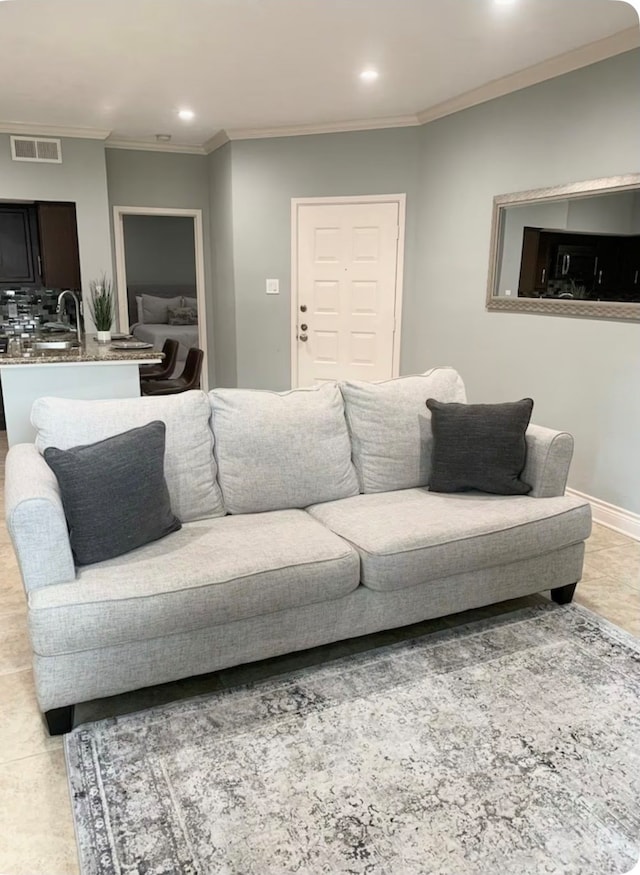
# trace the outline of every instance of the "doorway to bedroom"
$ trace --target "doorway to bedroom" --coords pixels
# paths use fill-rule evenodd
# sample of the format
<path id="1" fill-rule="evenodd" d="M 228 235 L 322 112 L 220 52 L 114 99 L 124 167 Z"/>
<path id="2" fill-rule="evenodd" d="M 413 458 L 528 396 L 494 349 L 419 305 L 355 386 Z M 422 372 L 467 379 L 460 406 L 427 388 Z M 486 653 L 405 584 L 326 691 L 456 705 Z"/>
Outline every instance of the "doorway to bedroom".
<path id="1" fill-rule="evenodd" d="M 160 351 L 168 337 L 179 343 L 178 359 L 173 376 L 179 376 L 183 371 L 189 348 L 197 347 L 205 352 L 200 386 L 207 391 L 206 307 L 204 285 L 202 214 L 200 210 L 129 207 L 115 206 L 114 219 L 119 326 L 120 332 L 132 334 L 135 339 L 153 344 Z"/>

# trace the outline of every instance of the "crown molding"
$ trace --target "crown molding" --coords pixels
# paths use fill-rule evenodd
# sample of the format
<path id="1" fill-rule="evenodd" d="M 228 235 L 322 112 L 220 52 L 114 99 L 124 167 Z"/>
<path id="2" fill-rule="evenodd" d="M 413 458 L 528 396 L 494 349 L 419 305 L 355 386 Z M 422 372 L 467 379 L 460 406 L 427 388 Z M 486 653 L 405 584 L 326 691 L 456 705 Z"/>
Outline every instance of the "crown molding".
<path id="1" fill-rule="evenodd" d="M 115 138 L 106 140 L 105 147 L 111 149 L 159 152 L 198 155 L 207 155 L 204 145 L 186 145 L 166 143 L 159 143 L 141 140 L 132 140 Z"/>
<path id="2" fill-rule="evenodd" d="M 1 121 L 0 126 L 0 133 L 29 136 L 40 136 L 62 138 L 74 138 L 100 140 L 104 140 L 110 135 L 111 131 L 107 129 L 99 129 L 79 127 L 54 126 L 50 125 Z"/>
<path id="3" fill-rule="evenodd" d="M 204 149 L 206 154 L 210 154 L 227 143 L 228 143 L 230 139 L 226 131 L 221 128 L 219 131 L 204 143 Z"/>
<path id="4" fill-rule="evenodd" d="M 565 53 L 496 80 L 425 109 L 417 114 L 419 123 L 424 124 L 522 89 L 565 74 L 625 52 L 640 47 L 640 29 L 633 27 Z"/>
<path id="5" fill-rule="evenodd" d="M 284 137 L 371 130 L 416 126 L 420 124 L 418 117 L 412 114 L 399 116 L 325 123 L 283 126 L 263 128 L 230 129 L 225 132 L 229 140 L 239 140 Z"/>
<path id="6" fill-rule="evenodd" d="M 230 141 L 364 131 L 419 126 L 438 119 L 573 71 L 640 47 L 640 28 L 632 27 L 493 81 L 413 114 L 372 119 L 259 128 L 221 129 L 202 144 L 185 145 L 116 138 L 110 138 L 111 131 L 106 129 L 56 126 L 14 122 L 0 122 L 0 133 L 20 135 L 103 140 L 106 148 L 116 149 L 200 155 L 210 154 Z"/>

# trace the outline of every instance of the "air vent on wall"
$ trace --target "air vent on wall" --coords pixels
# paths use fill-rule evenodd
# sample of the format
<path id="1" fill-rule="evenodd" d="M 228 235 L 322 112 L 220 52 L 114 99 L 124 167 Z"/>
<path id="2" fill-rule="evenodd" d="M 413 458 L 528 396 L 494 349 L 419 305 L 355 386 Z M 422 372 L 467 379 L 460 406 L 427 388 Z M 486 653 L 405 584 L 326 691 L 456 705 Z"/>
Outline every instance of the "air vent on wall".
<path id="1" fill-rule="evenodd" d="M 11 136 L 11 146 L 12 160 L 21 161 L 52 163 L 62 163 L 61 148 L 61 141 L 57 139 L 15 136 Z"/>

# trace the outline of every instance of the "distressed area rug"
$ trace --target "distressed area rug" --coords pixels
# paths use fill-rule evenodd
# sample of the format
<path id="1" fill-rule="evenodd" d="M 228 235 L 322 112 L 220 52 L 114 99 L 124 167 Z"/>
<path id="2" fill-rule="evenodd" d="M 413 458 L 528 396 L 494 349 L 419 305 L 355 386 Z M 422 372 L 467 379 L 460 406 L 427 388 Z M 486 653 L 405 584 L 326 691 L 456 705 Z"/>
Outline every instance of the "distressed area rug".
<path id="1" fill-rule="evenodd" d="M 83 875 L 280 875 L 286 873 L 380 875 L 620 875 L 634 867 L 640 851 L 640 642 L 579 608 L 549 604 L 394 645 L 241 688 L 77 728 L 64 739 Z"/>

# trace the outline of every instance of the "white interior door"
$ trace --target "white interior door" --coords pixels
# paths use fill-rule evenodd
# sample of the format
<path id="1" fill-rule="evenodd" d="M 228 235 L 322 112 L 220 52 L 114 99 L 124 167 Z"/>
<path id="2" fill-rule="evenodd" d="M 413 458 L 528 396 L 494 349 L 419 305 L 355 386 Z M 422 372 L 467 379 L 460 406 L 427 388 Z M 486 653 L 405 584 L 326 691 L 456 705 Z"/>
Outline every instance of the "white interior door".
<path id="1" fill-rule="evenodd" d="M 394 377 L 396 326 L 398 311 L 399 280 L 400 200 L 386 202 L 328 203 L 298 203 L 296 213 L 295 301 L 293 371 L 293 385 L 308 386 L 331 380 L 353 379 L 378 380 Z"/>

